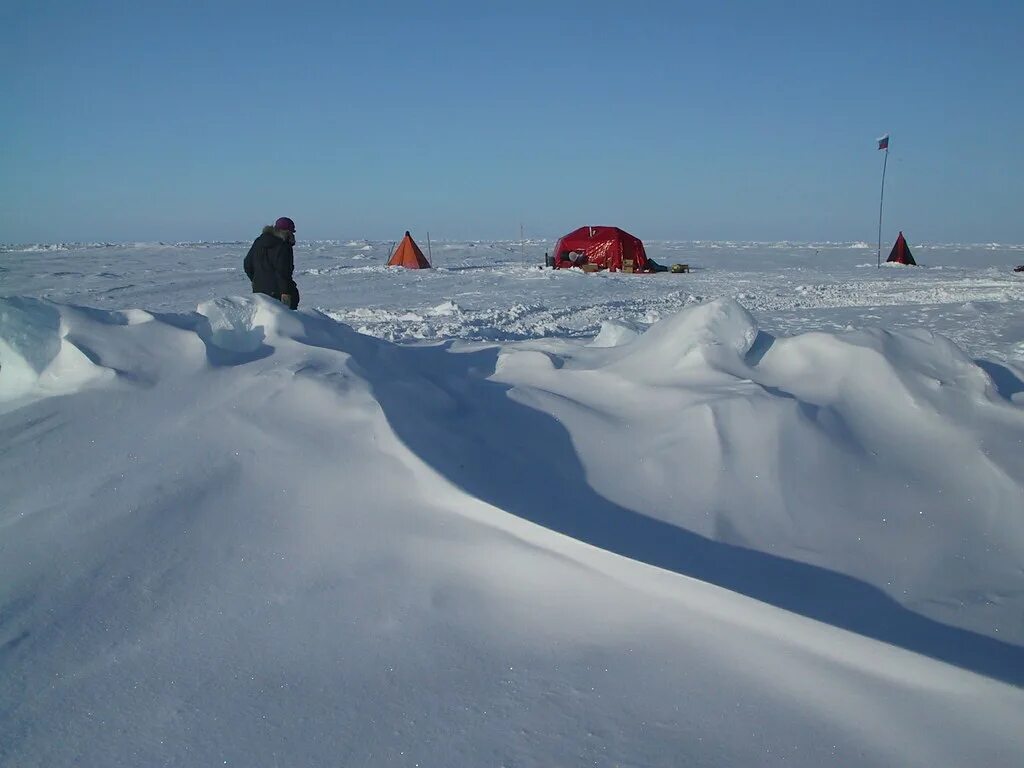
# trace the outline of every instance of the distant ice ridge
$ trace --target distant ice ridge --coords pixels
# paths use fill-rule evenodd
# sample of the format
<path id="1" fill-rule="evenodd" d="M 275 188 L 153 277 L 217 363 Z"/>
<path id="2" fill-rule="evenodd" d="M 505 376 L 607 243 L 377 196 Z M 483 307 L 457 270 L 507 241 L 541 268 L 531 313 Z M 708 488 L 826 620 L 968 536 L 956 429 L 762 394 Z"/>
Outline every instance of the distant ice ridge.
<path id="1" fill-rule="evenodd" d="M 248 245 L 251 240 L 130 241 L 126 242 L 110 242 L 106 241 L 5 244 L 0 242 L 0 253 L 27 252 L 58 252 L 107 248 L 121 249 L 174 247 L 179 248 L 205 248 Z M 861 241 L 805 241 L 681 240 L 662 240 L 648 239 L 644 241 L 652 246 L 689 247 L 738 250 L 761 249 L 834 249 L 875 250 L 877 245 Z M 554 244 L 557 238 L 528 238 L 521 240 L 461 240 L 435 239 L 432 246 L 443 252 L 479 247 L 515 253 L 521 248 L 534 249 Z M 316 250 L 339 247 L 367 251 L 391 245 L 392 240 L 347 239 L 299 239 L 297 250 Z M 962 250 L 969 249 L 1006 250 L 1024 250 L 1024 244 L 987 242 L 983 243 L 969 243 L 923 242 L 913 241 L 913 248 Z M 892 244 L 883 243 L 884 251 Z"/>
<path id="2" fill-rule="evenodd" d="M 102 248 L 111 248 L 118 247 L 118 244 L 102 242 L 94 242 L 92 243 L 42 243 L 20 244 L 0 244 L 0 253 L 11 253 L 22 252 L 26 253 L 47 252 L 61 252 L 73 250 L 84 250 Z"/>
<path id="3" fill-rule="evenodd" d="M 12 253 L 61 252 L 85 250 L 110 249 L 119 249 L 128 250 L 144 248 L 210 248 L 228 246 L 248 245 L 248 241 L 146 241 L 142 242 L 90 242 L 86 243 L 72 242 L 21 244 L 0 244 L 0 253 Z"/>

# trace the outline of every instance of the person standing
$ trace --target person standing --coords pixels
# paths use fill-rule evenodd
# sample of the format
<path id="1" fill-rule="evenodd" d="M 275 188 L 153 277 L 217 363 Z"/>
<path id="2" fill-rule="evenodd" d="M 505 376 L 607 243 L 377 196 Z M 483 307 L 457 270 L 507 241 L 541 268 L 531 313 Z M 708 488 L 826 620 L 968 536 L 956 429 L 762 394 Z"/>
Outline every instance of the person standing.
<path id="1" fill-rule="evenodd" d="M 244 260 L 244 269 L 252 284 L 252 292 L 265 294 L 279 300 L 293 310 L 297 309 L 299 302 L 299 294 L 297 286 L 293 279 L 294 263 L 293 249 L 296 229 L 294 221 L 287 217 L 281 217 L 271 226 L 265 226 L 261 234 L 253 243 Z"/>

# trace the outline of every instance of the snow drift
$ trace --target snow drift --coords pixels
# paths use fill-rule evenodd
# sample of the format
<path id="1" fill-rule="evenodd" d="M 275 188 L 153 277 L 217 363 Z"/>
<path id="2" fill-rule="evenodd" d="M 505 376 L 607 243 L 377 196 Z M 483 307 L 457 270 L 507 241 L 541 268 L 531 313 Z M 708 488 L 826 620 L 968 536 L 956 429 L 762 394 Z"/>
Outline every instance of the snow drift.
<path id="1" fill-rule="evenodd" d="M 0 298 L 0 461 L 5 497 L 0 524 L 0 763 L 16 765 L 284 764 L 699 764 L 1011 765 L 1019 755 L 1022 718 L 1024 413 L 954 344 L 930 333 L 869 330 L 773 337 L 731 299 L 691 307 L 641 332 L 611 323 L 594 346 L 566 340 L 403 347 L 362 335 L 318 312 L 292 312 L 256 296 L 206 301 L 192 314 L 92 310 L 38 300 Z"/>

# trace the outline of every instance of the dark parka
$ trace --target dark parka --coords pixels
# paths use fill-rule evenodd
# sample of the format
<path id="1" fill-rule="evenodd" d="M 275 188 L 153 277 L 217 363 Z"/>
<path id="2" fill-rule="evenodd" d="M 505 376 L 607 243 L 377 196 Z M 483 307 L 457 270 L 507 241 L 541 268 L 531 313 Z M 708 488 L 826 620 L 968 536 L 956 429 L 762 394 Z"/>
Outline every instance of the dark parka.
<path id="1" fill-rule="evenodd" d="M 290 296 L 292 310 L 298 307 L 298 289 L 293 279 L 294 259 L 291 233 L 284 230 L 277 230 L 273 227 L 266 226 L 259 237 L 254 241 L 244 260 L 244 269 L 252 284 L 252 293 L 261 293 L 280 299 L 283 294 Z"/>

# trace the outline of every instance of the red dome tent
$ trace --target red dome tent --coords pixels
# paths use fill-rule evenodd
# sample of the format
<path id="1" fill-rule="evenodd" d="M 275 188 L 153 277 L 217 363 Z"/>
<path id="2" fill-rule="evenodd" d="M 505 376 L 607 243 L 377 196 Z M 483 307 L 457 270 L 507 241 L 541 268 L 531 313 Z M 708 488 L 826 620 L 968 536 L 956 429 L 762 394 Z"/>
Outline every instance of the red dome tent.
<path id="1" fill-rule="evenodd" d="M 623 260 L 632 260 L 634 272 L 649 271 L 648 261 L 642 241 L 634 236 L 617 227 L 601 226 L 584 226 L 560 238 L 556 244 L 554 251 L 554 268 L 564 268 L 589 264 L 612 271 L 619 271 L 623 269 Z"/>
<path id="2" fill-rule="evenodd" d="M 891 251 L 887 261 L 907 265 L 917 265 L 903 235 L 902 231 L 900 231 L 897 239 Z"/>

